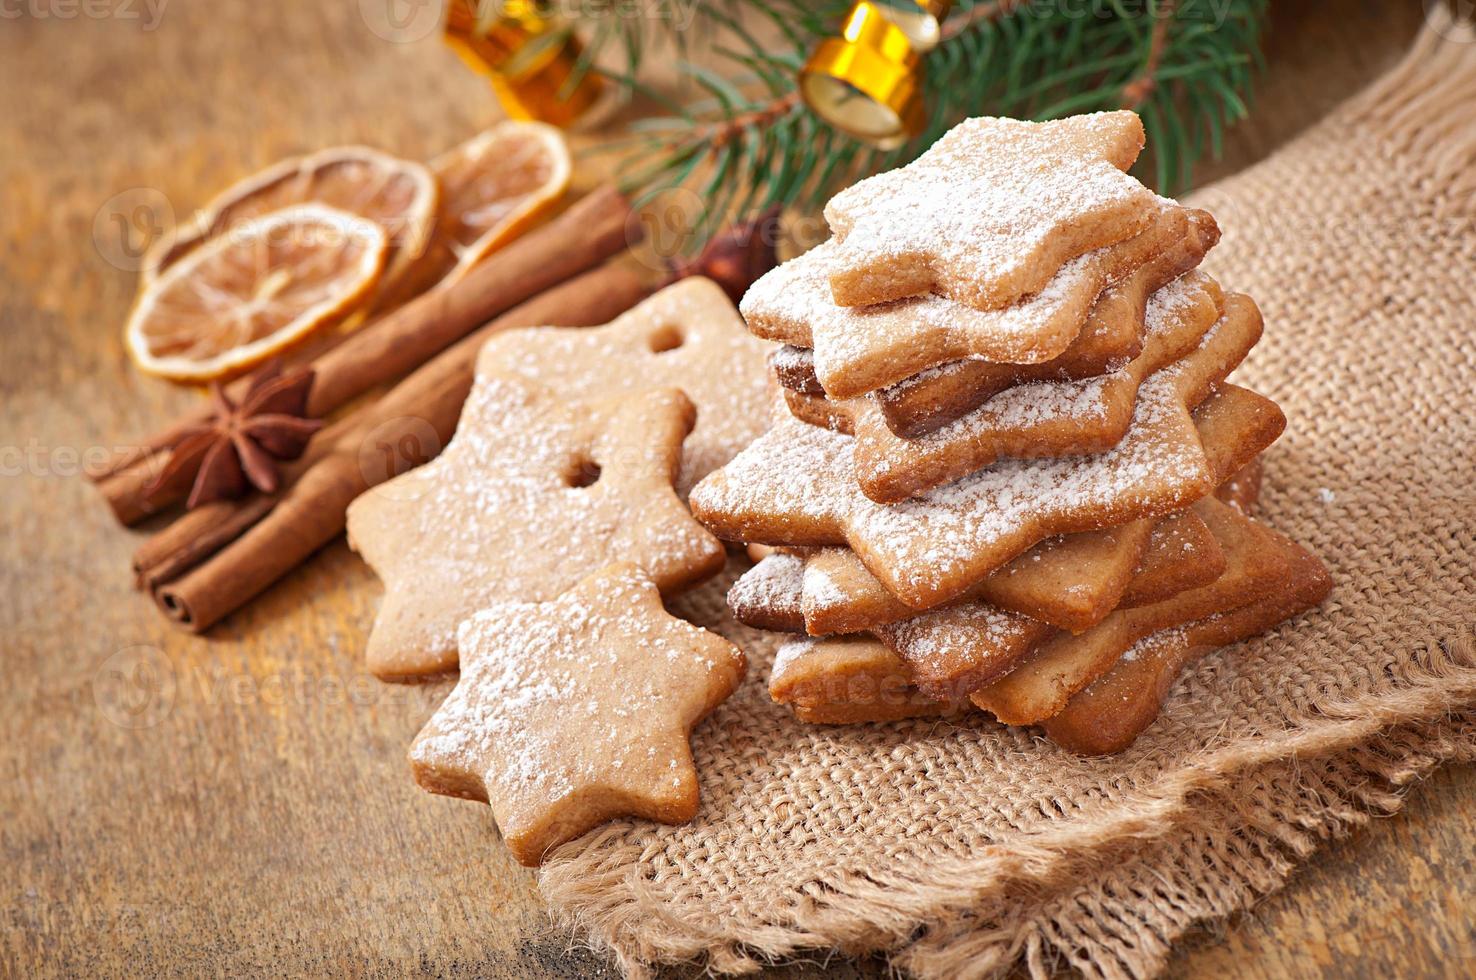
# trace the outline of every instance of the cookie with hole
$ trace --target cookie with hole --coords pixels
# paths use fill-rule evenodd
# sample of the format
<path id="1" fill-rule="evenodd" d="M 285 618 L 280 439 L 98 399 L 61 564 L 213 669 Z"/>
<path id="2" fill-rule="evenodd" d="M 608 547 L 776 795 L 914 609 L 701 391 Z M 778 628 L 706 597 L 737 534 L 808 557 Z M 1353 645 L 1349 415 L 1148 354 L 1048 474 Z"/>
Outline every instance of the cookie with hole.
<path id="1" fill-rule="evenodd" d="M 683 497 L 700 478 L 730 460 L 765 428 L 768 417 L 768 385 L 766 361 L 771 346 L 749 334 L 723 289 L 710 280 L 694 276 L 665 287 L 606 326 L 567 328 L 538 327 L 508 331 L 491 339 L 479 354 L 478 371 L 524 378 L 554 389 L 567 398 L 591 398 L 669 386 L 683 390 L 696 407 L 697 423 L 685 446 L 677 487 Z"/>
<path id="2" fill-rule="evenodd" d="M 517 377 L 480 373 L 453 437 L 437 460 L 368 491 L 349 507 L 347 522 L 349 542 L 383 580 L 386 589 L 367 644 L 368 669 L 381 678 L 405 680 L 448 672 L 457 668 L 456 631 L 460 622 L 494 601 L 548 601 L 575 584 L 589 571 L 621 557 L 638 565 L 664 594 L 675 594 L 719 572 L 727 559 L 723 544 L 695 522 L 673 488 L 685 438 L 692 429 L 697 411 L 680 389 L 658 388 L 601 398 L 569 399 L 552 389 Z"/>

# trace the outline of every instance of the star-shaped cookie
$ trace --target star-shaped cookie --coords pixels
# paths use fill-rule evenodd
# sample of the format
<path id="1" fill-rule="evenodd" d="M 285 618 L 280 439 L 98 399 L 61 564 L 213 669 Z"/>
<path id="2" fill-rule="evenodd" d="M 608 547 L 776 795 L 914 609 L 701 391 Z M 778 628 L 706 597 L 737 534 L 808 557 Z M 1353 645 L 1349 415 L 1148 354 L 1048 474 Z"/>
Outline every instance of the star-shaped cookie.
<path id="1" fill-rule="evenodd" d="M 827 394 L 835 398 L 850 398 L 903 380 L 923 370 L 961 358 L 976 358 L 995 363 L 1038 364 L 1060 357 L 1083 331 L 1103 290 L 1185 238 L 1190 230 L 1189 212 L 1169 202 L 1153 202 L 1153 223 L 1138 235 L 1068 261 L 1039 292 L 1007 307 L 982 311 L 945 297 L 929 294 L 877 305 L 857 307 L 837 305 L 832 299 L 828 279 L 845 247 L 833 239 L 769 272 L 746 293 L 739 308 L 752 331 L 765 339 L 813 349 L 815 375 Z"/>
<path id="2" fill-rule="evenodd" d="M 369 669 L 378 676 L 399 679 L 448 672 L 457 666 L 455 631 L 461 621 L 493 601 L 541 601 L 554 598 L 590 572 L 620 557 L 642 566 L 664 593 L 679 591 L 718 572 L 725 562 L 724 546 L 695 522 L 672 488 L 684 440 L 694 421 L 694 408 L 683 392 L 668 388 L 603 399 L 564 401 L 546 388 L 518 378 L 481 373 L 464 408 L 455 436 L 438 459 L 371 490 L 349 507 L 347 526 L 350 543 L 385 582 L 385 595 L 366 649 Z"/>
<path id="3" fill-rule="evenodd" d="M 663 289 L 607 325 L 596 327 L 556 328 L 540 327 L 509 331 L 490 339 L 479 355 L 478 373 L 518 375 L 555 389 L 566 398 L 604 397 L 656 387 L 680 387 L 697 407 L 697 424 L 686 441 L 677 490 L 683 497 L 699 479 L 730 460 L 765 428 L 767 419 L 766 359 L 770 346 L 748 332 L 729 298 L 714 281 L 694 276 Z"/>
<path id="4" fill-rule="evenodd" d="M 591 575 L 551 602 L 492 604 L 462 623 L 458 635 L 463 670 L 454 690 L 417 737 L 408 755 L 418 784 L 433 792 L 489 802 L 497 825 L 517 861 L 536 866 L 551 849 L 610 819 L 628 815 L 675 824 L 691 819 L 698 806 L 697 777 L 688 741 L 693 727 L 736 689 L 747 667 L 741 650 L 716 635 L 665 613 L 657 586 L 635 565 L 620 562 Z"/>
<path id="5" fill-rule="evenodd" d="M 1038 647 L 1009 674 L 970 695 L 976 706 L 987 709 L 1005 724 L 1036 724 L 1059 713 L 1074 694 L 1111 669 L 1132 645 L 1154 633 L 1239 608 L 1272 595 L 1287 579 L 1299 547 L 1283 536 L 1245 516 L 1228 505 L 1214 501 L 1200 512 L 1222 547 L 1226 561 L 1225 571 L 1210 583 L 1143 606 L 1121 609 L 1081 634 L 1059 633 Z"/>
<path id="6" fill-rule="evenodd" d="M 1103 452 L 1121 440 L 1132 417 L 1138 388 L 1148 376 L 1190 353 L 1218 320 L 1221 332 L 1233 330 L 1240 339 L 1240 356 L 1246 356 L 1261 336 L 1261 318 L 1253 303 L 1233 293 L 1221 322 L 1223 299 L 1217 283 L 1197 270 L 1159 290 L 1147 304 L 1145 336 L 1140 354 L 1118 370 L 1078 381 L 1037 381 L 1008 388 L 971 412 L 922 436 L 909 439 L 893 434 L 873 398 L 830 400 L 784 391 L 791 413 L 813 424 L 833 421 L 856 436 L 855 462 L 858 481 L 870 499 L 885 503 L 897 502 L 938 487 L 991 464 L 1001 457 L 1052 457 Z"/>
<path id="7" fill-rule="evenodd" d="M 1201 498 L 1279 435 L 1286 419 L 1272 403 L 1244 389 L 1225 384 L 1191 417 L 1190 407 L 1200 402 L 1224 375 L 1221 353 L 1234 349 L 1232 332 L 1212 330 L 1203 343 L 1204 357 L 1191 356 L 1154 375 L 1141 387 L 1129 431 L 1118 445 L 1100 455 L 1038 460 L 1008 460 L 901 504 L 881 505 L 866 498 L 854 479 L 853 438 L 782 417 L 735 460 L 700 483 L 690 498 L 695 515 L 723 538 L 789 546 L 849 545 L 887 589 L 912 608 L 928 609 L 956 597 L 1035 543 L 1054 535 L 1099 529 L 1176 511 Z"/>
<path id="8" fill-rule="evenodd" d="M 1039 123 L 999 118 L 977 118 L 961 122 L 910 165 L 862 180 L 834 196 L 824 210 L 837 242 L 829 281 L 836 304 L 858 306 L 897 300 L 931 291 L 982 310 L 1002 308 L 1040 290 L 1070 259 L 1141 233 L 1156 213 L 1154 195 L 1126 173 L 1145 143 L 1142 125 L 1135 113 L 1119 110 Z"/>

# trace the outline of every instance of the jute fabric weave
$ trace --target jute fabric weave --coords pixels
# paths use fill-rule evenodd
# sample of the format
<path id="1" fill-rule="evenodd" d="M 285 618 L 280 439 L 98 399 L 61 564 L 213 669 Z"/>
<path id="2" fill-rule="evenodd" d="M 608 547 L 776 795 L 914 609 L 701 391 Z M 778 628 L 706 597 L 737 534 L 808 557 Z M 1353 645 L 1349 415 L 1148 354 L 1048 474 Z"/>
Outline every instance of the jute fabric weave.
<path id="1" fill-rule="evenodd" d="M 693 743 L 704 797 L 699 818 L 684 827 L 622 821 L 562 847 L 541 870 L 540 887 L 556 914 L 636 975 L 657 964 L 696 960 L 719 972 L 743 972 L 786 957 L 885 952 L 899 968 L 923 976 L 993 976 L 1022 966 L 1040 976 L 1069 963 L 1089 976 L 1150 975 L 1162 966 L 1176 937 L 1197 923 L 1232 914 L 1279 885 L 1322 839 L 1399 806 L 1398 788 L 1438 763 L 1476 754 L 1476 257 L 1476 41 L 1470 27 L 1435 15 L 1405 63 L 1266 162 L 1196 196 L 1226 232 L 1206 265 L 1227 286 L 1255 296 L 1267 318 L 1266 338 L 1235 378 L 1279 402 L 1291 424 L 1267 455 L 1262 517 L 1325 559 L 1336 585 L 1321 608 L 1259 639 L 1214 653 L 1183 676 L 1158 722 L 1125 754 L 1089 760 L 1064 753 L 1032 731 L 1004 728 L 980 714 L 955 724 L 933 721 L 839 728 L 804 726 L 769 700 L 764 686 L 778 637 L 737 627 L 723 609 L 724 579 L 678 602 L 679 611 L 731 637 L 748 651 L 753 669 L 742 689 L 701 727 Z"/>

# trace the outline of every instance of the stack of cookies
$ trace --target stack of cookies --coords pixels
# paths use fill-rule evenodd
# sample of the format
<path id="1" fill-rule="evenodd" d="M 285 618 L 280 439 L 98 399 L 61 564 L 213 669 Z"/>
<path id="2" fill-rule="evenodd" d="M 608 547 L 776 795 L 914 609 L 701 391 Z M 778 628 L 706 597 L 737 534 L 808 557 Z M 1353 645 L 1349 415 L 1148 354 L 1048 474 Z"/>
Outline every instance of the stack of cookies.
<path id="1" fill-rule="evenodd" d="M 1248 515 L 1259 489 L 1259 455 L 1284 429 L 1284 416 L 1269 399 L 1224 381 L 1261 336 L 1262 319 L 1252 299 L 1227 291 L 1196 267 L 1220 234 L 1212 217 L 1151 193 L 1126 173 L 1144 145 L 1142 125 L 1131 111 L 1039 123 L 980 118 L 962 123 L 910 166 L 861 181 L 833 198 L 825 210 L 834 238 L 770 273 L 749 291 L 741 308 L 750 332 L 781 345 L 770 360 L 777 387 L 771 428 L 690 495 L 694 514 L 721 538 L 776 548 L 734 585 L 729 604 L 750 625 L 806 634 L 781 648 L 769 683 L 772 696 L 812 723 L 878 721 L 983 708 L 1006 724 L 1039 725 L 1062 745 L 1084 752 L 1118 751 L 1151 723 L 1176 675 L 1201 652 L 1260 632 L 1320 601 L 1329 585 L 1319 561 Z"/>

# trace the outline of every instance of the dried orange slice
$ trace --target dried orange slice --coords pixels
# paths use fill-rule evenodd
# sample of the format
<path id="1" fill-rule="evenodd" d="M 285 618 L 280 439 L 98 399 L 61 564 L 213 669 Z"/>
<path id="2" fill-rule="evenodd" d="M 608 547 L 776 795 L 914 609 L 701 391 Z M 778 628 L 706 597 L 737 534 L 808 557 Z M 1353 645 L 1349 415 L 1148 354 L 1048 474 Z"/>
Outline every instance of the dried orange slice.
<path id="1" fill-rule="evenodd" d="M 143 291 L 126 325 L 126 343 L 130 354 L 144 371 L 179 381 L 202 382 L 236 375 L 300 342 L 361 306 L 379 281 L 389 249 L 386 231 L 371 220 L 319 204 L 300 204 L 278 210 L 214 236 L 172 263 Z"/>
<path id="2" fill-rule="evenodd" d="M 561 133 L 552 126 L 536 122 L 506 121 L 451 149 L 429 164 L 439 181 L 442 194 L 437 235 L 438 244 L 449 251 L 448 269 L 442 283 L 454 282 L 486 256 L 521 233 L 553 207 L 568 188 L 572 170 L 569 149 Z"/>
<path id="3" fill-rule="evenodd" d="M 145 285 L 205 242 L 251 220 L 295 204 L 318 203 L 357 215 L 379 224 L 390 241 L 380 288 L 387 291 L 423 256 L 434 230 L 439 197 L 437 180 L 425 166 L 359 145 L 327 149 L 304 157 L 285 160 L 227 188 L 206 205 L 195 220 L 159 242 L 145 257 L 142 273 Z"/>

